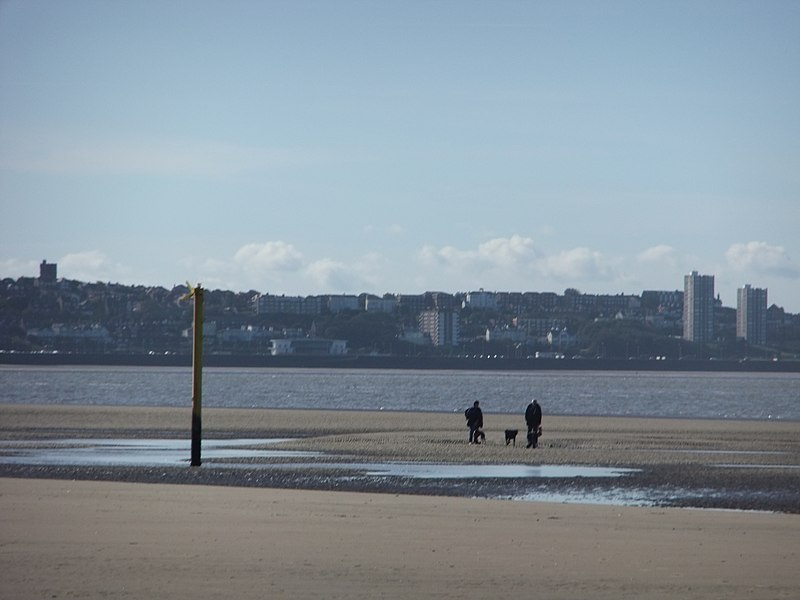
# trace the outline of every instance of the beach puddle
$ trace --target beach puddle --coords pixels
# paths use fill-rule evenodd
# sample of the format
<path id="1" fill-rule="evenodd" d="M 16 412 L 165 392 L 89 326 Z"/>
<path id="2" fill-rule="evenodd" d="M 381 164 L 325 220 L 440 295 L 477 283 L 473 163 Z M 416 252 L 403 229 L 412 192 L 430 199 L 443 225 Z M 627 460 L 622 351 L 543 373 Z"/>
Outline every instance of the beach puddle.
<path id="1" fill-rule="evenodd" d="M 663 454 L 680 454 L 703 455 L 735 455 L 750 456 L 787 455 L 787 452 L 779 451 L 729 450 L 714 450 L 692 449 L 645 449 L 643 448 L 639 451 Z"/>
<path id="2" fill-rule="evenodd" d="M 598 478 L 619 477 L 638 470 L 634 469 L 560 465 L 511 465 L 505 464 L 475 465 L 397 462 L 373 463 L 343 462 L 301 463 L 237 463 L 232 461 L 245 460 L 287 458 L 317 458 L 324 455 L 316 452 L 257 449 L 252 447 L 287 442 L 290 438 L 207 440 L 202 441 L 202 461 L 227 461 L 218 465 L 230 468 L 304 468 L 357 471 L 369 477 L 399 477 L 415 479 L 469 479 L 492 478 L 524 479 L 537 478 Z M 187 439 L 76 439 L 61 440 L 15 441 L 0 441 L 0 464 L 15 464 L 63 466 L 185 466 L 190 460 L 191 442 Z"/>
<path id="3" fill-rule="evenodd" d="M 544 502 L 568 504 L 584 504 L 618 506 L 640 506 L 645 507 L 658 505 L 659 501 L 667 497 L 656 499 L 657 493 L 653 490 L 606 489 L 608 490 L 577 490 L 565 492 L 554 492 L 534 491 L 510 497 L 510 500 L 528 502 Z"/>
<path id="4" fill-rule="evenodd" d="M 324 463 L 303 463 L 272 464 L 267 466 L 275 468 L 297 469 L 302 468 L 322 470 L 341 470 L 354 471 L 368 477 L 398 477 L 410 479 L 474 480 L 487 478 L 502 479 L 571 478 L 599 478 L 620 477 L 641 470 L 635 469 L 561 465 L 514 465 L 492 464 L 474 465 L 394 462 L 378 463 L 326 462 Z"/>
<path id="5" fill-rule="evenodd" d="M 48 466 L 184 466 L 190 463 L 191 440 L 161 439 L 69 439 L 32 442 L 8 441 L 0 442 L 0 463 Z M 247 459 L 315 457 L 320 453 L 296 451 L 254 449 L 247 447 L 279 443 L 289 439 L 246 439 L 202 440 L 202 460 L 238 460 Z"/>
<path id="6" fill-rule="evenodd" d="M 639 470 L 636 469 L 595 467 L 587 466 L 553 465 L 464 465 L 409 463 L 389 463 L 369 468 L 365 474 L 373 476 L 393 476 L 424 479 L 459 479 L 504 478 L 516 479 L 529 478 L 598 478 L 619 477 Z"/>
<path id="7" fill-rule="evenodd" d="M 750 469 L 800 469 L 800 465 L 776 464 L 715 464 L 711 466 L 718 468 Z"/>

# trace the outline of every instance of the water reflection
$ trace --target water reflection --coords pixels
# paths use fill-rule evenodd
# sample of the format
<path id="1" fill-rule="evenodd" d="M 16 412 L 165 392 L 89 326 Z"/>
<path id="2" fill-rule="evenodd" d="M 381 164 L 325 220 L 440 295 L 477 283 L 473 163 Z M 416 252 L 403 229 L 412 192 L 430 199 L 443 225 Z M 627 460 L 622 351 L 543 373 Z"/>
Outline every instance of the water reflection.
<path id="1" fill-rule="evenodd" d="M 0 464 L 69 466 L 184 466 L 190 463 L 191 441 L 182 439 L 68 439 L 64 440 L 28 442 L 0 441 Z M 202 460 L 256 459 L 300 457 L 317 457 L 320 453 L 296 451 L 253 449 L 248 447 L 284 442 L 288 439 L 277 438 L 273 439 L 234 439 L 202 441 Z"/>
<path id="2" fill-rule="evenodd" d="M 390 463 L 376 466 L 367 470 L 367 475 L 378 476 L 394 476 L 425 479 L 461 479 L 492 478 L 575 478 L 579 477 L 596 478 L 619 477 L 626 474 L 638 471 L 637 469 L 595 467 L 589 466 L 554 465 L 461 465 L 418 463 Z"/>
<path id="3" fill-rule="evenodd" d="M 257 447 L 290 441 L 286 438 L 256 439 L 202 440 L 202 456 L 204 461 L 225 460 L 224 466 L 230 468 L 261 468 L 345 470 L 360 472 L 369 477 L 400 477 L 416 479 L 543 478 L 597 478 L 618 477 L 638 470 L 634 469 L 560 465 L 516 465 L 510 464 L 476 465 L 401 462 L 365 463 L 352 462 L 292 463 L 279 464 L 250 462 L 242 463 L 232 462 L 242 460 L 288 458 L 313 458 L 323 456 L 316 452 L 262 449 Z M 0 464 L 15 464 L 65 466 L 185 466 L 190 461 L 190 440 L 180 439 L 67 439 L 47 441 L 0 441 Z"/>

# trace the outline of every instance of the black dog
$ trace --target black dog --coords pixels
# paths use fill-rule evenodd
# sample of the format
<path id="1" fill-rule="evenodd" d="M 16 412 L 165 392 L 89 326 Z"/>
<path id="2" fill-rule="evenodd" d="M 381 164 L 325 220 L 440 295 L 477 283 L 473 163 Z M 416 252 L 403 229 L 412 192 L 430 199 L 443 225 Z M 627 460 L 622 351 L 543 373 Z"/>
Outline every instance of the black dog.
<path id="1" fill-rule="evenodd" d="M 514 429 L 505 429 L 505 442 L 508 446 L 510 442 L 515 446 L 516 437 L 519 431 L 520 430 Z"/>

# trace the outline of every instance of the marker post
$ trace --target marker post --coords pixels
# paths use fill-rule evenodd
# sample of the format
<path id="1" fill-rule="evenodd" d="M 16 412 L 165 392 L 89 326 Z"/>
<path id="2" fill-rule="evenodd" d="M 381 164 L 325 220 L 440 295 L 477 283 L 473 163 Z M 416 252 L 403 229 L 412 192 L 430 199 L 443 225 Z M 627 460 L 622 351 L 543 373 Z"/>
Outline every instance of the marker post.
<path id="1" fill-rule="evenodd" d="M 190 293 L 194 300 L 193 345 L 193 370 L 192 403 L 191 466 L 201 466 L 202 412 L 202 355 L 203 333 L 203 309 L 204 291 L 199 283 Z"/>

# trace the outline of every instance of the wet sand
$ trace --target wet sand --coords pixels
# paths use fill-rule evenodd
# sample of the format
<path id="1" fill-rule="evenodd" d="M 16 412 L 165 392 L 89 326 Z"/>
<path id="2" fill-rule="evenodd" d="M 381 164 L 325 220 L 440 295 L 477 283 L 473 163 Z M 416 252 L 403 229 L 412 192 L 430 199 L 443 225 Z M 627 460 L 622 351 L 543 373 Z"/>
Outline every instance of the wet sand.
<path id="1" fill-rule="evenodd" d="M 487 444 L 469 446 L 462 414 L 337 411 L 206 409 L 203 414 L 204 438 L 294 438 L 268 448 L 319 454 L 314 457 L 254 461 L 250 472 L 226 467 L 225 460 L 204 460 L 202 468 L 19 467 L 0 464 L 0 476 L 181 483 L 489 497 L 515 497 L 529 493 L 584 496 L 597 490 L 619 489 L 629 494 L 652 489 L 658 505 L 763 510 L 800 513 L 800 422 L 780 422 L 568 417 L 545 417 L 544 434 L 537 449 L 527 450 L 521 416 L 486 414 Z M 0 441 L 47 445 L 49 440 L 72 438 L 164 438 L 188 440 L 191 411 L 166 408 L 0 405 Z M 349 464 L 383 461 L 457 465 L 577 465 L 637 469 L 625 478 L 598 480 L 578 477 L 570 480 L 522 481 L 499 478 L 453 481 L 412 478 L 375 478 L 345 467 Z M 505 445 L 503 431 L 511 427 L 519 429 L 516 445 Z"/>
<path id="2" fill-rule="evenodd" d="M 748 493 L 783 513 L 560 504 L 442 496 L 437 488 L 410 482 L 403 486 L 372 486 L 358 480 L 349 489 L 326 471 L 301 477 L 290 470 L 258 482 L 220 466 L 204 464 L 200 469 L 0 469 L 0 598 L 112 597 L 230 598 L 419 598 L 535 596 L 550 598 L 796 598 L 800 593 L 800 515 L 796 500 L 800 471 L 785 467 L 800 464 L 800 423 L 740 422 L 545 417 L 543 446 L 536 450 L 504 445 L 502 430 L 521 421 L 510 415 L 486 415 L 487 445 L 467 446 L 463 415 L 404 413 L 207 409 L 204 414 L 205 437 L 267 438 L 304 436 L 281 446 L 375 460 L 396 460 L 496 464 L 573 464 L 641 467 L 643 484 L 669 486 L 675 483 Z M 171 409 L 0 405 L 0 440 L 46 440 L 79 437 L 187 437 L 190 413 Z M 450 496 L 471 496 L 475 487 Z M 735 461 L 736 469 L 713 465 Z"/>

